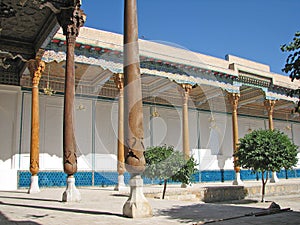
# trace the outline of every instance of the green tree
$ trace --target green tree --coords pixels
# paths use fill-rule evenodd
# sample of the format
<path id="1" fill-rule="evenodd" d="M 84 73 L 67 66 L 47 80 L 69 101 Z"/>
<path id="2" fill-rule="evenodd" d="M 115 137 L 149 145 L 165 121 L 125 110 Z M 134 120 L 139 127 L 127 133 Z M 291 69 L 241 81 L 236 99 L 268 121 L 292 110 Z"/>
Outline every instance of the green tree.
<path id="1" fill-rule="evenodd" d="M 288 52 L 290 53 L 287 58 L 286 60 L 285 67 L 281 70 L 284 72 L 288 74 L 292 81 L 294 81 L 294 79 L 300 79 L 300 32 L 296 32 L 292 42 L 288 43 L 290 44 L 285 44 L 280 47 L 282 52 Z M 288 95 L 293 96 L 297 95 L 300 100 L 300 89 L 296 89 L 298 90 L 292 90 Z M 299 100 L 297 108 L 296 106 L 295 112 L 299 112 L 300 102 Z"/>
<path id="2" fill-rule="evenodd" d="M 297 160 L 298 146 L 291 142 L 291 141 L 287 135 L 277 130 L 261 130 L 255 130 L 241 138 L 239 144 L 237 153 L 233 155 L 237 157 L 237 164 L 244 168 L 250 169 L 254 172 L 261 172 L 262 180 L 262 197 L 261 201 L 264 202 L 265 190 L 265 186 L 268 179 L 268 175 L 269 171 L 279 171 L 283 168 L 290 169 L 297 164 L 298 158 Z M 266 179 L 264 176 L 266 172 Z"/>
<path id="3" fill-rule="evenodd" d="M 164 180 L 164 184 L 162 200 L 163 198 L 164 200 L 168 180 L 184 183 L 182 184 L 190 184 L 192 175 L 196 172 L 195 166 L 197 165 L 195 161 L 192 157 L 186 160 L 183 153 L 175 150 L 173 146 L 168 146 L 164 145 L 162 146 L 157 146 L 149 147 L 144 153 L 146 161 L 146 168 L 143 175 L 151 179 L 155 179 Z"/>
<path id="4" fill-rule="evenodd" d="M 280 47 L 283 52 L 291 52 L 287 58 L 286 61 L 285 67 L 281 70 L 286 73 L 289 73 L 292 80 L 292 81 L 295 79 L 300 79 L 300 32 L 296 32 L 292 42 L 288 43 L 290 44 L 285 44 Z"/>

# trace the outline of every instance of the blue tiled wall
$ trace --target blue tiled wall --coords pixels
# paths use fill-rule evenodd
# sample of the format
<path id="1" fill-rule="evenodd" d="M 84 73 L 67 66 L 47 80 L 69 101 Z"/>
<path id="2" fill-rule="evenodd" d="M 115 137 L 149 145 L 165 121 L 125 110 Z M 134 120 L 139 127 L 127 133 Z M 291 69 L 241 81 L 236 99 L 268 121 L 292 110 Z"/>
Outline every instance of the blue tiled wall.
<path id="1" fill-rule="evenodd" d="M 76 186 L 113 186 L 117 184 L 118 178 L 118 172 L 90 171 L 80 171 L 75 174 Z M 214 170 L 212 171 L 200 171 L 194 174 L 192 179 L 194 183 L 201 182 L 217 182 L 230 181 L 234 180 L 235 174 L 234 170 Z M 42 171 L 38 173 L 39 179 L 39 187 L 59 187 L 66 186 L 66 181 L 67 175 L 62 171 Z M 30 179 L 31 175 L 29 171 L 18 171 L 18 188 L 28 188 L 30 185 Z M 295 170 L 291 170 L 287 171 L 283 170 L 277 173 L 278 178 L 285 179 L 287 174 L 287 178 L 300 178 L 300 169 Z M 256 174 L 249 170 L 241 170 L 241 180 L 253 180 L 262 178 L 260 173 Z M 144 177 L 144 184 L 161 184 L 164 182 L 160 180 L 152 180 Z M 130 176 L 129 173 L 125 173 L 124 176 L 125 185 L 129 183 Z"/>

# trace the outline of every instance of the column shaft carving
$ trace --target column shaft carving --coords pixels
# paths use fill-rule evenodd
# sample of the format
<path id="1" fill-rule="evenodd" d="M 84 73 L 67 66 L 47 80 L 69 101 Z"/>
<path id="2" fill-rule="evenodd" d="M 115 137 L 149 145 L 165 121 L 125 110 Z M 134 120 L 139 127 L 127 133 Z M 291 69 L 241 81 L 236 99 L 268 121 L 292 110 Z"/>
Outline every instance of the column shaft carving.
<path id="1" fill-rule="evenodd" d="M 228 95 L 230 103 L 231 103 L 232 109 L 232 120 L 233 138 L 233 151 L 235 154 L 238 149 L 238 113 L 237 115 L 238 102 L 240 98 L 240 94 L 238 93 L 229 93 Z M 237 160 L 234 156 L 234 169 L 236 172 L 240 172 L 240 166 L 239 168 L 236 164 L 236 160 Z"/>
<path id="2" fill-rule="evenodd" d="M 190 93 L 192 89 L 192 85 L 190 84 L 181 84 L 179 90 L 181 92 L 182 96 L 182 101 L 183 99 L 182 106 L 182 122 L 183 146 L 183 152 L 184 154 L 186 159 L 189 159 L 190 157 L 190 153 L 189 134 L 189 125 L 188 106 L 188 101 Z"/>
<path id="3" fill-rule="evenodd" d="M 264 105 L 268 112 L 268 116 L 269 128 L 270 130 L 274 130 L 273 116 L 274 108 L 276 101 L 274 100 L 265 100 L 264 103 Z"/>
<path id="4" fill-rule="evenodd" d="M 74 114 L 73 114 L 75 94 L 75 72 L 74 53 L 76 38 L 79 33 L 80 27 L 82 27 L 85 21 L 85 15 L 80 8 L 80 1 L 77 1 L 75 7 L 71 7 L 66 9 L 62 9 L 60 13 L 56 15 L 59 23 L 63 30 L 63 34 L 66 36 L 67 50 L 65 76 L 65 86 L 64 105 L 63 128 L 63 156 L 64 172 L 70 176 L 77 172 L 77 158 L 76 154 L 77 148 L 74 131 Z"/>
<path id="5" fill-rule="evenodd" d="M 117 170 L 119 175 L 123 175 L 125 171 L 124 158 L 124 78 L 123 74 L 116 74 L 115 77 L 115 83 L 117 87 L 119 90 L 118 111 L 118 144 L 117 148 L 118 160 Z"/>
<path id="6" fill-rule="evenodd" d="M 125 0 L 124 18 L 125 16 L 124 25 L 124 88 L 125 86 L 124 95 L 125 104 L 124 107 L 124 119 L 125 123 L 124 125 L 125 131 L 124 135 L 125 143 L 125 156 L 126 170 L 133 175 L 136 174 L 140 174 L 145 170 L 144 145 L 143 112 L 142 97 L 141 80 L 139 58 L 138 33 L 136 0 Z"/>
<path id="7" fill-rule="evenodd" d="M 34 59 L 36 60 L 30 60 L 28 63 L 28 68 L 30 72 L 32 79 L 32 92 L 31 125 L 31 134 L 30 155 L 30 171 L 32 175 L 33 176 L 37 175 L 39 171 L 39 89 L 38 87 L 40 79 L 45 68 L 45 63 L 39 59 Z"/>

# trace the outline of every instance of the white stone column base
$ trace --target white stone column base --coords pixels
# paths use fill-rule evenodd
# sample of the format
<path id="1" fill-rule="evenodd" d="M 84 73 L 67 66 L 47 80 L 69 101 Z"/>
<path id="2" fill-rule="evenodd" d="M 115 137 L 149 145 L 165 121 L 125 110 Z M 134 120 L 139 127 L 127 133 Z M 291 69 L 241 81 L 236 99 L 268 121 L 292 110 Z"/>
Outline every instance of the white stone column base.
<path id="1" fill-rule="evenodd" d="M 240 173 L 239 172 L 235 172 L 235 180 L 233 181 L 233 185 L 244 185 L 244 184 L 240 177 Z"/>
<path id="2" fill-rule="evenodd" d="M 276 171 L 274 172 L 272 172 L 272 176 L 270 180 L 270 183 L 275 183 L 279 182 L 279 179 L 278 179 Z"/>
<path id="3" fill-rule="evenodd" d="M 31 176 L 31 180 L 30 187 L 28 191 L 28 194 L 39 193 L 40 191 L 38 181 L 38 175 L 33 175 L 35 176 Z"/>
<path id="4" fill-rule="evenodd" d="M 119 175 L 118 178 L 118 182 L 115 187 L 114 189 L 115 191 L 119 191 L 126 190 L 127 189 L 124 181 L 124 175 L 122 174 L 123 175 Z"/>
<path id="5" fill-rule="evenodd" d="M 62 200 L 64 202 L 79 202 L 81 199 L 81 195 L 77 188 L 76 189 L 75 182 L 75 178 L 72 176 L 67 178 L 67 186 L 65 192 L 63 193 Z"/>
<path id="6" fill-rule="evenodd" d="M 130 186 L 130 194 L 129 198 L 126 202 L 123 207 L 123 215 L 127 217 L 134 218 L 139 218 L 152 217 L 153 215 L 151 206 L 148 201 L 145 197 L 143 193 L 143 181 L 140 175 L 132 176 L 129 182 Z"/>

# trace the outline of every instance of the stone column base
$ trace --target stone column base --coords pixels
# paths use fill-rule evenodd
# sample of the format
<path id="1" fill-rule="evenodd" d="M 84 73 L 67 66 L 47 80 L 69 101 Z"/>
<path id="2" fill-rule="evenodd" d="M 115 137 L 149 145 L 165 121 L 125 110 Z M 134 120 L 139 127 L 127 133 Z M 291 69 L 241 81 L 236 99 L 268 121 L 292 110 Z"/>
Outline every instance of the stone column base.
<path id="1" fill-rule="evenodd" d="M 140 175 L 136 175 L 136 176 L 131 177 L 129 184 L 130 184 L 130 196 L 128 200 L 126 202 L 123 207 L 123 215 L 127 217 L 134 218 L 140 218 L 151 217 L 153 216 L 152 209 L 149 203 L 145 197 L 143 193 L 143 181 Z"/>
<path id="2" fill-rule="evenodd" d="M 123 175 L 119 175 L 118 178 L 118 182 L 114 189 L 115 191 L 119 191 L 126 190 L 126 186 L 124 180 L 124 175 L 122 174 Z"/>
<path id="3" fill-rule="evenodd" d="M 272 176 L 270 180 L 270 183 L 275 183 L 279 182 L 279 179 L 278 179 L 276 171 L 274 172 L 272 172 Z"/>
<path id="4" fill-rule="evenodd" d="M 240 172 L 235 172 L 235 180 L 233 181 L 233 185 L 244 185 L 244 184 L 240 177 Z"/>
<path id="5" fill-rule="evenodd" d="M 31 194 L 40 192 L 38 181 L 38 177 L 37 175 L 33 175 L 32 177 L 31 175 L 31 182 L 30 187 L 28 191 L 28 194 Z"/>
<path id="6" fill-rule="evenodd" d="M 81 195 L 79 191 L 77 189 L 75 185 L 75 178 L 72 176 L 71 176 L 67 178 L 67 187 L 64 193 L 63 192 L 62 201 L 65 202 L 77 202 L 81 200 Z"/>

